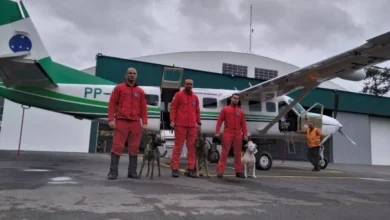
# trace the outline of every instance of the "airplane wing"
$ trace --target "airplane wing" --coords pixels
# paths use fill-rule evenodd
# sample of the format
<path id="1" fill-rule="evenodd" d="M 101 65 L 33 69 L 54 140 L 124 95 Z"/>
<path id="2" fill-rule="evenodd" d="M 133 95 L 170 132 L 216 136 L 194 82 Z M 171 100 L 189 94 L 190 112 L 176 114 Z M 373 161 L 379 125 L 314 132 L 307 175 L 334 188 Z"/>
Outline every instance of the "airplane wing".
<path id="1" fill-rule="evenodd" d="M 365 74 L 359 74 L 359 70 L 390 59 L 390 32 L 386 33 L 368 40 L 365 44 L 337 55 L 300 69 L 290 73 L 256 85 L 240 91 L 234 92 L 239 94 L 240 98 L 244 100 L 253 99 L 263 101 L 295 91 L 302 88 L 313 89 L 320 85 L 321 83 L 332 79 L 338 77 L 349 80 L 353 80 Z M 225 100 L 231 96 L 224 96 L 219 99 L 219 101 Z M 360 77 L 359 81 L 365 78 Z"/>
<path id="2" fill-rule="evenodd" d="M 264 101 L 304 88 L 304 91 L 297 96 L 292 103 L 285 107 L 283 111 L 263 128 L 256 129 L 261 133 L 265 133 L 312 90 L 324 82 L 332 79 L 338 77 L 349 80 L 358 81 L 365 79 L 365 74 L 362 69 L 373 65 L 379 63 L 390 60 L 390 32 L 386 33 L 370 39 L 365 44 L 347 51 L 290 73 L 256 85 L 240 91 L 234 92 L 239 95 L 241 100 L 246 100 L 250 99 L 255 100 Z M 219 102 L 227 99 L 231 96 L 220 97 Z"/>
<path id="3" fill-rule="evenodd" d="M 0 56 L 0 77 L 6 87 L 15 87 L 24 86 L 44 88 L 53 88 L 57 87 L 57 85 L 46 71 L 42 67 L 37 60 L 23 58 L 27 55 L 29 55 L 29 52 L 18 52 L 8 55 Z"/>

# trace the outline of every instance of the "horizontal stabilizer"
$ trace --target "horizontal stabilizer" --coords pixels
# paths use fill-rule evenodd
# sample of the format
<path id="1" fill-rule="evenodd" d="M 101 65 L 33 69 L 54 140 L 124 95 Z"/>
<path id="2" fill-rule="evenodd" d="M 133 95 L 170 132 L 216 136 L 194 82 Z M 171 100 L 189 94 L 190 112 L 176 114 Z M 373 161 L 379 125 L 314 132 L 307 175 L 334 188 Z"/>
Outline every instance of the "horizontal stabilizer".
<path id="1" fill-rule="evenodd" d="M 29 59 L 23 58 L 30 54 L 27 52 L 18 52 L 8 55 L 0 56 L 0 77 L 6 87 L 18 87 L 23 86 L 43 88 L 53 88 L 57 87 L 57 85 L 46 71 L 42 67 L 36 60 Z"/>

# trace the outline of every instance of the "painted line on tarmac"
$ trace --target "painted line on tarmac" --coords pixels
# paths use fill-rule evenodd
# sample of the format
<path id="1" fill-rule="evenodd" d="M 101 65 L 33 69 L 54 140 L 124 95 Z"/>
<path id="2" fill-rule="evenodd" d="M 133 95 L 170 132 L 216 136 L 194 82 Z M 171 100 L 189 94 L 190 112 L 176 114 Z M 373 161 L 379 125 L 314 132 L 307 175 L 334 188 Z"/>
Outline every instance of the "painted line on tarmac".
<path id="1" fill-rule="evenodd" d="M 369 171 L 357 170 L 351 169 L 353 170 L 347 169 L 336 169 L 339 170 L 344 171 L 357 172 L 366 173 L 375 174 L 379 174 L 390 175 L 390 173 L 388 172 L 382 172 L 374 171 L 376 172 Z"/>
<path id="2" fill-rule="evenodd" d="M 384 182 L 390 182 L 390 178 L 388 181 L 388 179 L 374 178 L 360 178 L 358 179 L 365 180 L 379 181 Z"/>
<path id="3" fill-rule="evenodd" d="M 274 172 L 309 172 L 307 173 L 311 172 L 310 173 L 314 171 L 308 170 L 277 170 L 273 169 Z M 321 170 L 322 173 L 345 173 L 341 171 L 336 171 L 332 170 L 326 171 Z M 234 167 L 228 167 L 228 166 L 226 167 L 234 170 Z M 309 169 L 310 169 L 310 167 L 306 167 Z"/>
<path id="4" fill-rule="evenodd" d="M 296 170 L 275 170 L 275 172 L 306 172 L 304 173 L 310 172 L 310 173 L 314 171 L 308 170 L 298 170 L 300 171 Z M 325 171 L 321 170 L 321 173 L 345 173 L 341 171 Z"/>
<path id="5" fill-rule="evenodd" d="M 374 174 L 381 174 L 390 175 L 390 172 L 386 172 L 372 171 L 368 171 L 352 169 L 338 168 L 333 168 L 330 170 L 334 171 L 347 172 L 349 171 L 354 172 L 358 172 Z M 285 164 L 281 165 L 277 165 L 280 166 L 299 168 L 310 168 L 310 166 L 294 164 L 295 165 L 289 164 Z"/>
<path id="6" fill-rule="evenodd" d="M 362 179 L 361 177 L 357 177 L 329 176 L 312 176 L 292 175 L 261 175 L 257 174 L 257 179 L 266 178 L 298 178 L 317 179 Z M 170 168 L 170 165 L 160 162 L 160 165 L 164 167 Z M 222 176 L 227 177 L 235 177 L 235 174 L 225 174 Z M 300 171 L 290 170 L 293 172 L 308 172 L 312 173 L 312 171 Z M 184 169 L 179 169 L 181 168 L 177 169 L 182 173 L 184 173 L 187 171 Z M 218 174 L 210 173 L 208 174 L 213 177 L 216 177 L 217 175 Z M 234 170 L 234 167 L 227 167 L 229 166 L 225 167 Z M 333 173 L 342 173 L 344 172 L 336 171 Z M 325 171 L 321 171 L 321 173 L 325 173 L 327 172 Z M 329 174 L 330 172 L 331 171 L 327 171 Z M 142 159 L 140 156 L 139 158 L 142 160 Z M 254 178 L 250 178 L 248 179 L 252 179 Z M 203 177 L 207 178 L 206 176 Z M 277 172 L 280 170 L 276 171 Z"/>
<path id="7" fill-rule="evenodd" d="M 51 170 L 43 169 L 25 169 L 22 171 L 27 172 L 48 172 Z"/>
<path id="8" fill-rule="evenodd" d="M 287 167 L 301 169 L 305 168 L 306 169 L 312 169 L 312 166 L 300 165 L 292 165 L 288 164 L 278 165 L 275 164 L 275 167 Z M 326 171 L 322 171 L 325 172 L 341 173 L 345 173 L 344 172 L 343 170 L 336 169 L 332 169 L 326 168 Z M 308 172 L 310 172 L 309 170 Z"/>
<path id="9" fill-rule="evenodd" d="M 294 178 L 315 179 L 341 179 L 362 180 L 369 180 L 373 181 L 390 182 L 390 179 L 376 178 L 368 178 L 358 177 L 338 176 L 316 176 L 288 175 L 279 176 L 277 175 L 261 175 L 257 174 L 257 178 L 256 179 L 267 178 Z M 227 177 L 234 177 L 237 175 L 233 174 L 225 174 L 222 176 Z M 164 167 L 170 168 L 170 165 L 163 163 L 160 162 L 160 165 Z M 216 177 L 218 175 L 215 173 L 210 173 L 208 174 L 212 177 Z M 183 173 L 185 172 L 185 170 L 179 168 L 179 171 Z M 207 179 L 207 176 L 203 176 L 199 178 L 203 178 Z M 228 167 L 226 168 L 233 169 L 234 171 L 234 167 Z M 313 172 L 311 171 L 301 171 L 302 172 Z M 254 178 L 249 177 L 246 179 L 254 179 Z M 293 172 L 299 172 L 299 171 L 291 170 Z M 321 171 L 321 173 L 326 173 L 323 171 Z M 141 156 L 139 158 L 142 160 Z"/>
<path id="10" fill-rule="evenodd" d="M 160 165 L 164 167 L 170 168 L 170 165 L 163 163 L 160 161 Z M 181 169 L 179 168 L 178 170 L 183 173 L 187 171 L 183 169 Z M 137 157 L 141 160 L 143 160 L 143 158 L 141 157 Z"/>
<path id="11" fill-rule="evenodd" d="M 386 181 L 390 181 L 390 178 L 389 180 L 370 178 L 355 177 L 341 176 L 267 176 L 259 175 L 258 174 L 257 179 L 266 178 L 297 178 L 314 179 L 343 179 L 360 180 L 368 180 Z"/>

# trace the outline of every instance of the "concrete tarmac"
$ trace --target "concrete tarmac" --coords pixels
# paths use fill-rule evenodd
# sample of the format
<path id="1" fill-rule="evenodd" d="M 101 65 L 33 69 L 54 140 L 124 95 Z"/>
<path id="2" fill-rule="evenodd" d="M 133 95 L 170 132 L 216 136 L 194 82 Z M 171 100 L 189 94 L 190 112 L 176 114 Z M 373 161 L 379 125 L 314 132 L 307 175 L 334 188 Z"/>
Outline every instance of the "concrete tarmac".
<path id="1" fill-rule="evenodd" d="M 141 180 L 127 179 L 128 154 L 123 155 L 120 160 L 120 173 L 118 179 L 113 181 L 107 180 L 110 158 L 109 154 L 91 154 L 32 152 L 21 152 L 19 159 L 14 151 L 0 151 L 0 219 L 41 220 L 84 219 L 107 220 L 143 219 L 276 219 L 390 219 L 390 166 L 370 166 L 329 164 L 328 168 L 319 172 L 312 172 L 309 162 L 274 161 L 273 167 L 267 171 L 256 170 L 257 178 L 239 179 L 234 176 L 233 159 L 229 158 L 224 179 L 216 179 L 215 164 L 208 164 L 212 178 L 203 177 L 194 179 L 183 176 L 172 178 L 168 159 L 164 158 L 161 168 L 162 176 L 157 178 L 157 164 L 153 181 L 146 177 L 147 162 Z M 182 160 L 180 167 L 185 169 L 185 160 Z M 138 172 L 142 161 L 140 158 L 138 168 Z"/>

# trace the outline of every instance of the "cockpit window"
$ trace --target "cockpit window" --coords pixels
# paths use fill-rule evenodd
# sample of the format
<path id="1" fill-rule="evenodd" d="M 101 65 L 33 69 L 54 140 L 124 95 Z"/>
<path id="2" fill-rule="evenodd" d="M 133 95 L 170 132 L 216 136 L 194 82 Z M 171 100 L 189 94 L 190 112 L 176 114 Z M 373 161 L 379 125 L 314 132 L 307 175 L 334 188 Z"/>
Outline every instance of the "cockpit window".
<path id="1" fill-rule="evenodd" d="M 305 110 L 298 102 L 294 107 L 294 108 L 299 114 L 303 114 L 305 111 Z M 290 98 L 289 100 L 288 98 L 288 104 L 291 104 L 294 100 Z"/>

